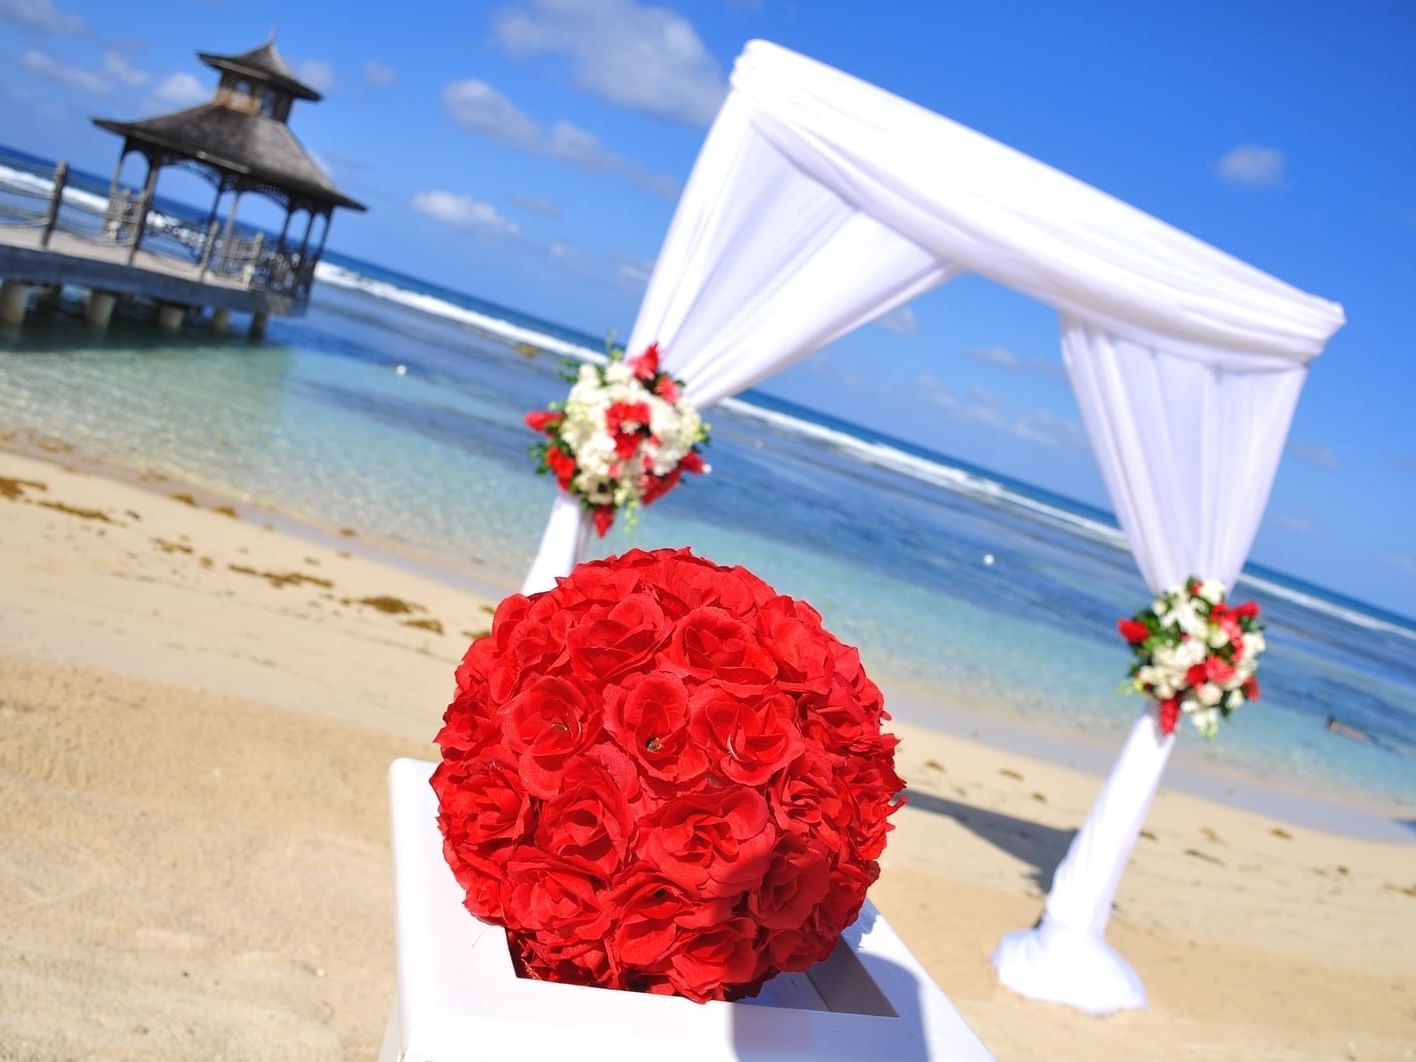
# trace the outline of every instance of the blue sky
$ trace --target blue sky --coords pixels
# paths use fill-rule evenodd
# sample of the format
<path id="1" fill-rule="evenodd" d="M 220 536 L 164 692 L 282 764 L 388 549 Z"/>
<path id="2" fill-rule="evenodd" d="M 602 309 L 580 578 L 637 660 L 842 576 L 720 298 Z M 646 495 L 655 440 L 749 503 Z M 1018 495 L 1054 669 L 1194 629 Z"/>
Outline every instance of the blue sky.
<path id="1" fill-rule="evenodd" d="M 369 214 L 336 217 L 331 247 L 596 334 L 627 330 L 673 205 L 744 41 L 764 36 L 879 84 L 1069 172 L 1306 290 L 1343 302 L 1350 322 L 1313 366 L 1253 557 L 1264 564 L 1416 616 L 1416 86 L 1416 7 L 1403 0 L 1332 5 L 1250 2 L 1171 5 L 730 0 L 509 0 L 487 3 L 293 5 L 252 0 L 178 0 L 120 5 L 58 0 L 0 0 L 0 141 L 107 174 L 118 142 L 89 124 L 91 115 L 125 118 L 184 107 L 209 95 L 215 79 L 192 52 L 247 50 L 276 28 L 278 46 L 299 74 L 326 93 L 325 103 L 296 106 L 291 126 L 347 192 L 371 205 Z M 1053 312 L 977 278 L 963 278 L 773 379 L 768 390 L 1096 504 L 1106 501 L 1062 374 Z M 196 179 L 174 175 L 159 190 L 205 204 L 210 195 Z"/>

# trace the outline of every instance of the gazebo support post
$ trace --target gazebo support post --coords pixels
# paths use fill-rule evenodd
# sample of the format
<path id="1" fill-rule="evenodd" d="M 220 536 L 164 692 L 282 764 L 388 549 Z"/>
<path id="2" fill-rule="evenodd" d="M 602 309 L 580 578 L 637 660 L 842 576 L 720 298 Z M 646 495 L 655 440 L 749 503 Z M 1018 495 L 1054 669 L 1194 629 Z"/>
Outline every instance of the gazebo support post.
<path id="1" fill-rule="evenodd" d="M 160 164 L 150 156 L 145 156 L 148 161 L 148 172 L 142 197 L 140 210 L 127 262 L 132 266 L 140 247 L 157 179 Z"/>

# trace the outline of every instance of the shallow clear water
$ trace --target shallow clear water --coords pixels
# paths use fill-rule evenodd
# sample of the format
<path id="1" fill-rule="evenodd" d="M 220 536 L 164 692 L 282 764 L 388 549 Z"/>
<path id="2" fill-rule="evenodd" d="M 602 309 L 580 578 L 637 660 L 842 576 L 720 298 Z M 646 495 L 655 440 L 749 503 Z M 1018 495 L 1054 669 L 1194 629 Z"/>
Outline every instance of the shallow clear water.
<path id="1" fill-rule="evenodd" d="M 273 322 L 267 345 L 189 335 L 162 341 L 146 326 L 125 323 L 96 341 L 74 320 L 32 321 L 21 338 L 0 343 L 0 427 L 59 439 L 133 469 L 162 472 L 332 527 L 350 527 L 480 568 L 489 580 L 514 588 L 529 564 L 552 498 L 553 483 L 531 475 L 523 413 L 563 394 L 554 355 L 530 356 L 457 323 L 359 292 L 321 285 L 307 318 Z M 713 410 L 712 475 L 691 481 L 646 512 L 637 530 L 616 529 L 596 550 L 686 544 L 722 563 L 744 563 L 784 592 L 812 600 L 838 635 L 860 645 L 867 665 L 883 683 L 924 695 L 942 714 L 951 703 L 1118 742 L 1141 702 L 1117 693 L 1130 660 L 1113 623 L 1150 599 L 1128 555 L 1086 523 L 1045 508 L 1058 500 L 1009 481 L 994 496 L 951 489 L 863 458 L 854 436 L 837 442 L 746 411 Z M 1263 701 L 1243 708 L 1212 744 L 1185 733 L 1181 756 L 1293 785 L 1416 805 L 1416 634 L 1385 614 L 1361 625 L 1343 619 L 1334 600 L 1306 608 L 1290 593 L 1255 592 L 1269 623 Z M 1323 728 L 1330 713 L 1372 735 L 1371 746 L 1338 738 Z M 939 474 L 956 470 L 937 455 L 926 455 Z"/>

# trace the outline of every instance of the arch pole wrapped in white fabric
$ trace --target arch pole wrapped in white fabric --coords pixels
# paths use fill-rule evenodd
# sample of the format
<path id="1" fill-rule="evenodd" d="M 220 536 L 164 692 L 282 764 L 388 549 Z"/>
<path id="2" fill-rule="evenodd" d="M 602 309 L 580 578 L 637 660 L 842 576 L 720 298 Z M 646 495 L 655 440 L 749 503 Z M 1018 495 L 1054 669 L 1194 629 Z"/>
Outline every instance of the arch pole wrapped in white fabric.
<path id="1" fill-rule="evenodd" d="M 1243 563 L 1262 514 L 1307 365 L 1344 321 L 1339 305 L 1305 294 L 1119 201 L 973 131 L 840 72 L 765 42 L 753 41 L 736 61 L 728 97 L 707 138 L 670 227 L 628 344 L 631 355 L 657 340 L 667 369 L 688 382 L 686 397 L 701 409 L 764 379 L 829 342 L 963 272 L 977 272 L 1059 309 L 1065 361 L 1107 488 L 1142 573 L 1155 590 L 1193 575 L 1233 582 Z M 1103 940 L 1110 904 L 1172 746 L 1143 713 L 1090 815 L 1059 870 L 1041 927 L 1007 937 L 994 957 L 1002 981 L 1022 992 L 1099 1012 L 1143 1004 L 1141 982 Z M 585 515 L 559 500 L 525 590 L 545 589 L 574 565 L 585 537 Z"/>

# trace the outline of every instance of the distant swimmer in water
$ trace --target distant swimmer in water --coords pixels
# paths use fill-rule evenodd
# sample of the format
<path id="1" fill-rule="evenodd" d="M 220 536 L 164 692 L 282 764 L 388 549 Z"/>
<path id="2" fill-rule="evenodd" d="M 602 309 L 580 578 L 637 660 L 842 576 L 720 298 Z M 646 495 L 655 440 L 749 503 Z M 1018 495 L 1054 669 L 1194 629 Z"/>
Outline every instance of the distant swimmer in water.
<path id="1" fill-rule="evenodd" d="M 1372 738 L 1363 731 L 1340 721 L 1335 716 L 1329 715 L 1326 721 L 1326 728 L 1330 731 L 1353 740 L 1368 744 L 1372 743 Z"/>

